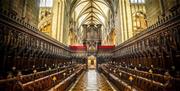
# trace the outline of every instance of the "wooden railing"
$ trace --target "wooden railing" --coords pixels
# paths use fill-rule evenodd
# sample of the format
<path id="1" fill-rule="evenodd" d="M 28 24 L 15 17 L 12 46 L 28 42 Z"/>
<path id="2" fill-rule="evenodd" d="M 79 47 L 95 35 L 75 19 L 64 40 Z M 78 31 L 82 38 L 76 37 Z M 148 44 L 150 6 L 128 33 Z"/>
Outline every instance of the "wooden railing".
<path id="1" fill-rule="evenodd" d="M 102 65 L 100 66 L 99 67 L 99 71 L 103 73 L 108 79 L 110 82 L 114 84 L 117 88 L 118 89 L 121 91 L 141 91 L 139 90 L 136 88 L 135 88 L 128 84 L 123 81 L 108 71 L 106 67 L 103 67 Z"/>
<path id="2" fill-rule="evenodd" d="M 13 76 L 15 77 L 0 80 L 1 85 L 2 84 L 9 81 L 15 80 L 19 79 L 18 80 L 22 83 L 26 83 L 36 79 L 38 79 L 42 77 L 50 75 L 59 71 L 61 71 L 70 67 L 73 67 L 73 65 L 68 65 L 70 66 L 59 67 L 52 69 L 48 69 L 43 71 L 35 72 L 37 73 L 32 73 L 24 75 L 20 74 L 22 75 Z M 19 77 L 20 79 L 17 78 Z"/>
<path id="3" fill-rule="evenodd" d="M 157 74 L 146 72 L 140 71 L 136 69 L 137 70 L 133 70 L 127 67 L 123 67 L 110 64 L 102 64 L 100 67 L 101 71 L 102 69 L 104 74 L 105 71 L 105 74 L 109 77 L 107 78 L 111 78 L 113 84 L 114 82 L 115 86 L 118 82 L 119 83 L 117 86 L 120 90 L 124 90 L 128 88 L 128 86 L 129 84 L 131 88 L 131 91 L 133 91 L 133 89 L 136 89 L 138 91 L 171 91 L 177 91 L 179 90 L 178 86 L 179 87 L 180 80 L 179 78 L 175 78 L 169 75 L 165 75 Z M 119 84 L 124 85 L 122 86 L 124 87 L 119 86 Z M 126 85 L 127 83 L 128 85 Z M 120 80 L 122 81 L 119 81 Z"/>
<path id="4" fill-rule="evenodd" d="M 21 76 L 20 82 L 21 81 L 23 83 L 24 83 L 37 79 L 50 75 L 51 75 L 60 71 L 63 72 L 67 69 L 70 68 L 74 67 L 76 65 L 67 65 L 69 66 L 57 67 L 53 69 L 49 69 L 44 71 L 42 71 L 35 73 L 30 74 Z"/>
<path id="5" fill-rule="evenodd" d="M 83 65 L 79 64 L 79 65 L 70 66 L 59 68 L 53 69 L 49 71 L 45 71 L 32 74 L 19 76 L 18 78 L 18 76 L 14 78 L 8 79 L 0 80 L 0 90 L 5 91 L 41 91 L 50 89 L 56 85 L 62 83 L 66 84 L 66 86 L 69 86 L 81 73 L 85 67 L 85 65 Z M 60 90 L 60 91 L 64 91 L 65 89 L 64 87 L 64 90 Z M 71 82 L 68 83 L 69 79 Z M 68 81 L 66 80 L 67 78 L 68 80 Z M 57 86 L 56 87 L 57 89 Z"/>
<path id="6" fill-rule="evenodd" d="M 87 68 L 85 67 L 87 66 L 83 65 L 77 69 L 76 72 L 75 72 L 70 76 L 63 81 L 58 84 L 49 90 L 52 91 L 65 91 L 69 89 L 70 89 L 70 85 L 71 85 L 75 82 L 78 77 L 83 71 L 83 70 Z"/>
<path id="7" fill-rule="evenodd" d="M 71 67 L 67 69 L 63 70 L 53 74 L 43 77 L 33 81 L 23 84 L 23 87 L 24 91 L 28 91 L 28 89 L 31 90 L 39 91 L 46 90 L 50 89 L 58 84 L 63 83 L 67 82 L 66 81 L 66 79 L 73 80 L 72 82 L 75 81 L 74 78 L 71 77 L 74 77 L 79 70 L 83 70 L 83 66 L 79 65 L 75 67 Z M 65 84 L 68 86 L 71 84 Z M 58 85 L 57 87 L 59 87 Z"/>

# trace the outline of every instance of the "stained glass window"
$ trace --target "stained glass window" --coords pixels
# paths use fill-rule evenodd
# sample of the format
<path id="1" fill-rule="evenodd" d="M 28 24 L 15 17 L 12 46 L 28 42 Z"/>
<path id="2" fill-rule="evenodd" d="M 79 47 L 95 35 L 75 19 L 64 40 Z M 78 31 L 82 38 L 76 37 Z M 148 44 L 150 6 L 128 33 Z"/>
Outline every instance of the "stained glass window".
<path id="1" fill-rule="evenodd" d="M 54 0 L 40 0 L 40 7 L 52 7 L 53 1 Z"/>
<path id="2" fill-rule="evenodd" d="M 131 3 L 145 3 L 145 0 L 130 0 Z"/>

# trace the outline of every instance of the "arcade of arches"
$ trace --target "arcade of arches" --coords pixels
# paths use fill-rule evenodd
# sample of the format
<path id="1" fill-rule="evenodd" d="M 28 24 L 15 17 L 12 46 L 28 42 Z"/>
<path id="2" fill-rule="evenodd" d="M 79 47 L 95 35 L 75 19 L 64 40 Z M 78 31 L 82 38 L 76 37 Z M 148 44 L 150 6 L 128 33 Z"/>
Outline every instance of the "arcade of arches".
<path id="1" fill-rule="evenodd" d="M 180 63 L 180 0 L 0 0 L 0 91 L 180 91 L 180 71 L 179 67 Z"/>

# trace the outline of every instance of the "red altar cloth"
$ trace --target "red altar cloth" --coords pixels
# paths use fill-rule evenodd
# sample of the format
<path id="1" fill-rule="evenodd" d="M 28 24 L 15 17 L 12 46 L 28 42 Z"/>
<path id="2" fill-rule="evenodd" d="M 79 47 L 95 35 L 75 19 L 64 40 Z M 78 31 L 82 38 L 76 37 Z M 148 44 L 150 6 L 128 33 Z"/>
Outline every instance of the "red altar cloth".
<path id="1" fill-rule="evenodd" d="M 68 47 L 72 50 L 78 50 L 76 51 L 81 50 L 86 50 L 87 47 L 83 45 L 71 45 Z M 115 48 L 115 45 L 102 45 L 97 47 L 99 48 L 97 49 L 102 50 L 110 50 Z"/>

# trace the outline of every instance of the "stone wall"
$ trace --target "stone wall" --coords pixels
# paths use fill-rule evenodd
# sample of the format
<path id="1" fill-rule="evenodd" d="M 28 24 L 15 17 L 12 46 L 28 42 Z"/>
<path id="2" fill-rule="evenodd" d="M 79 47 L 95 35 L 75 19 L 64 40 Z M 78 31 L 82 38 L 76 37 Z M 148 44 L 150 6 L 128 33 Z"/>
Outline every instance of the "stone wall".
<path id="1" fill-rule="evenodd" d="M 179 1 L 177 0 L 146 0 L 146 6 L 145 4 L 147 13 L 147 18 L 148 26 L 150 26 L 156 23 L 158 20 L 159 19 L 163 18 L 166 14 L 168 14 L 178 7 L 179 3 Z"/>
<path id="2" fill-rule="evenodd" d="M 39 2 L 41 1 L 37 0 L 0 0 L 0 9 L 6 10 L 10 13 L 22 18 L 23 19 L 28 23 L 35 27 L 37 27 L 38 22 L 39 8 Z"/>

